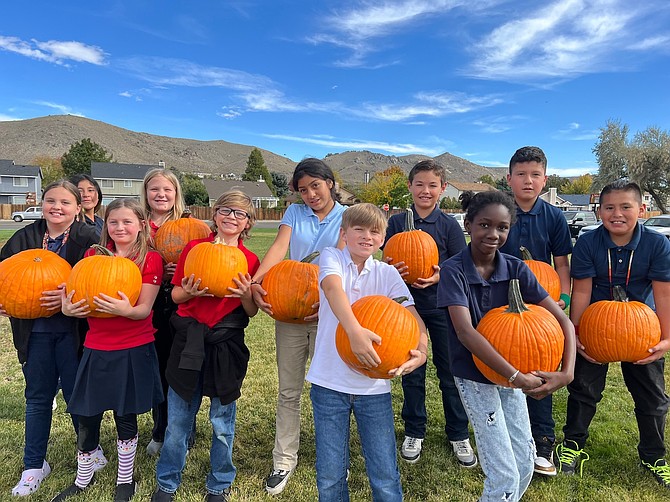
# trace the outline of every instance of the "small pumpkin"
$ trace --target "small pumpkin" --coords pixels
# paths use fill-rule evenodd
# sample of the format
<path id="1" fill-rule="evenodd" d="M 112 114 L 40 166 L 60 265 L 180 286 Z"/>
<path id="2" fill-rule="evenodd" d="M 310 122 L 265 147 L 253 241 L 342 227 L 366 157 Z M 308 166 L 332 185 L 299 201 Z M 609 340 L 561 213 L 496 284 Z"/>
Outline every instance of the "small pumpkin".
<path id="1" fill-rule="evenodd" d="M 49 317 L 60 310 L 48 310 L 40 305 L 40 298 L 43 292 L 56 290 L 59 285 L 65 282 L 72 268 L 67 261 L 54 252 L 42 249 L 28 249 L 15 254 L 0 263 L 0 303 L 9 316 L 20 319 L 34 319 L 42 317 Z"/>
<path id="2" fill-rule="evenodd" d="M 352 350 L 347 333 L 339 323 L 336 330 L 336 346 L 338 353 L 344 362 L 354 370 L 371 378 L 388 379 L 393 377 L 387 373 L 392 369 L 397 368 L 410 359 L 410 351 L 417 348 L 420 337 L 418 322 L 409 310 L 400 304 L 408 298 L 402 297 L 394 300 L 382 295 L 372 295 L 361 298 L 352 304 L 352 310 L 356 318 L 363 327 L 368 329 L 380 336 L 382 340 L 381 345 L 373 343 L 374 349 L 382 361 L 376 368 L 368 368 L 361 365 Z"/>
<path id="3" fill-rule="evenodd" d="M 154 238 L 154 244 L 156 249 L 167 263 L 176 263 L 181 253 L 188 242 L 198 239 L 204 239 L 210 235 L 211 230 L 205 222 L 192 216 L 190 211 L 185 211 L 178 220 L 166 221 L 157 231 Z"/>
<path id="4" fill-rule="evenodd" d="M 403 261 L 408 268 L 408 274 L 402 278 L 408 284 L 414 284 L 418 278 L 428 278 L 434 274 L 433 265 L 438 265 L 439 259 L 439 253 L 437 245 L 432 236 L 425 232 L 415 229 L 414 224 L 413 211 L 409 207 L 406 211 L 405 227 L 404 231 L 394 235 L 384 244 L 383 258 L 391 257 L 395 263 Z"/>
<path id="5" fill-rule="evenodd" d="M 533 259 L 529 250 L 521 245 L 520 249 L 523 260 L 533 273 L 542 287 L 546 290 L 549 295 L 554 301 L 559 302 L 561 291 L 560 277 L 554 268 L 550 265 L 544 262 Z"/>
<path id="6" fill-rule="evenodd" d="M 264 276 L 262 286 L 267 293 L 265 301 L 272 305 L 273 318 L 283 322 L 300 324 L 305 323 L 304 318 L 318 312 L 311 306 L 319 301 L 318 282 L 318 266 L 310 262 L 318 256 L 320 252 L 314 252 L 300 261 L 292 260 L 284 260 L 274 265 Z"/>
<path id="7" fill-rule="evenodd" d="M 586 353 L 600 363 L 605 363 L 621 361 L 634 362 L 645 358 L 651 354 L 647 350 L 659 343 L 661 336 L 660 322 L 655 312 L 643 302 L 629 301 L 623 288 L 617 285 L 613 289 L 613 300 L 598 301 L 590 305 L 584 310 L 579 323 L 579 341 L 584 345 Z"/>
<path id="8" fill-rule="evenodd" d="M 201 279 L 201 288 L 208 287 L 208 293 L 221 298 L 230 294 L 229 287 L 237 288 L 232 278 L 239 278 L 238 273 L 248 274 L 248 265 L 245 254 L 236 246 L 230 246 L 223 243 L 213 242 L 203 242 L 196 245 L 188 252 L 184 264 L 184 276 L 189 277 L 192 273 L 196 279 Z"/>
<path id="9" fill-rule="evenodd" d="M 137 265 L 130 259 L 114 255 L 109 249 L 99 245 L 92 245 L 97 254 L 86 257 L 81 260 L 73 267 L 66 284 L 66 290 L 68 294 L 74 290 L 72 304 L 85 298 L 90 310 L 89 316 L 99 318 L 108 318 L 117 316 L 98 311 L 92 299 L 102 293 L 114 298 L 120 298 L 117 292 L 122 291 L 128 298 L 131 305 L 135 305 L 139 297 L 142 286 L 142 275 Z"/>
<path id="10" fill-rule="evenodd" d="M 521 295 L 518 279 L 511 279 L 509 286 L 509 305 L 490 310 L 481 320 L 476 329 L 483 335 L 502 357 L 522 373 L 533 371 L 542 371 L 551 372 L 557 369 L 562 359 L 564 347 L 564 335 L 561 327 L 557 320 L 549 311 L 538 305 L 525 305 Z M 508 376 L 499 375 L 473 354 L 474 362 L 481 373 L 490 381 L 500 386 L 511 387 Z"/>

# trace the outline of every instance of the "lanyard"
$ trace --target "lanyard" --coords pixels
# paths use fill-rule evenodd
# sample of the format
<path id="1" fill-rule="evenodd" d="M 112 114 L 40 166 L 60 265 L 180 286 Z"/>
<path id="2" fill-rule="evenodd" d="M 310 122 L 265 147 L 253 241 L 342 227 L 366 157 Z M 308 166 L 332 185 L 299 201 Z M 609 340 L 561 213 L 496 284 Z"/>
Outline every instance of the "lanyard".
<path id="1" fill-rule="evenodd" d="M 63 236 L 62 240 L 56 249 L 52 251 L 58 254 L 63 247 L 67 242 L 69 235 L 70 227 L 68 227 L 62 235 Z M 48 229 L 47 229 L 43 238 L 42 247 L 44 250 L 48 250 L 48 245 L 50 237 Z"/>
<path id="2" fill-rule="evenodd" d="M 613 292 L 612 269 L 612 263 L 611 254 L 613 249 L 608 249 L 607 255 L 608 267 L 608 274 L 610 289 L 610 298 L 613 298 Z M 626 295 L 627 293 L 627 288 L 629 283 L 631 271 L 631 267 L 633 256 L 635 251 L 636 250 L 632 249 L 630 255 L 628 262 L 625 284 Z"/>

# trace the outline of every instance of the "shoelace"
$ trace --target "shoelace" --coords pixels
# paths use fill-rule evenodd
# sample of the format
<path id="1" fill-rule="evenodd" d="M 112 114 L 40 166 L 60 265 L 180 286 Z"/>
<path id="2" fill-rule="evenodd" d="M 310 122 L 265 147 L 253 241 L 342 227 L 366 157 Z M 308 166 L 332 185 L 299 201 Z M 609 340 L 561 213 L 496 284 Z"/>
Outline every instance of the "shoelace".
<path id="1" fill-rule="evenodd" d="M 571 465 L 576 462 L 576 460 L 582 457 L 579 466 L 579 476 L 582 477 L 583 466 L 584 462 L 588 461 L 590 457 L 583 449 L 579 450 L 575 450 L 568 447 L 560 443 L 557 448 L 557 453 L 559 462 L 559 466 L 566 464 Z"/>
<path id="2" fill-rule="evenodd" d="M 282 477 L 286 475 L 289 471 L 285 470 L 277 469 L 275 470 L 273 470 L 270 476 L 271 477 L 280 476 Z"/>
<path id="3" fill-rule="evenodd" d="M 462 441 L 458 441 L 454 443 L 456 447 L 456 449 L 457 455 L 461 456 L 465 456 L 470 454 L 470 447 L 467 441 L 463 440 Z"/>
<path id="4" fill-rule="evenodd" d="M 407 443 L 407 448 L 409 449 L 413 449 L 417 447 L 417 443 L 419 442 L 418 438 L 410 437 L 409 436 Z"/>
<path id="5" fill-rule="evenodd" d="M 667 485 L 670 485 L 670 466 L 666 464 L 662 465 L 656 465 L 660 460 L 653 465 L 649 464 L 650 463 L 643 462 L 643 464 Z"/>

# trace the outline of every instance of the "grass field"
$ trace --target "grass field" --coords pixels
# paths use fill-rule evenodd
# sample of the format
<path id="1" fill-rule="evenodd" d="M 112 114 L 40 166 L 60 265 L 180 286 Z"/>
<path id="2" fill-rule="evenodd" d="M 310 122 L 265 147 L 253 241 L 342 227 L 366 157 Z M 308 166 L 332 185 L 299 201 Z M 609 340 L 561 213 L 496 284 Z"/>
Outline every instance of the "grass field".
<path id="1" fill-rule="evenodd" d="M 670 492 L 659 487 L 651 477 L 639 468 L 636 449 L 637 433 L 632 401 L 626 391 L 617 365 L 612 365 L 605 395 L 591 429 L 591 438 L 586 447 L 592 458 L 585 465 L 585 478 L 534 479 L 524 501 L 647 501 L 670 500 Z M 274 499 L 264 492 L 262 481 L 272 467 L 271 452 L 274 440 L 274 418 L 277 388 L 273 321 L 261 312 L 252 321 L 246 333 L 251 359 L 238 407 L 234 460 L 238 470 L 233 492 L 233 501 L 268 501 Z M 419 463 L 412 465 L 401 462 L 400 467 L 406 501 L 473 501 L 481 494 L 483 478 L 480 467 L 468 471 L 459 467 L 446 444 L 439 391 L 434 368 L 429 365 L 427 388 L 429 421 L 423 454 Z M 0 322 L 0 420 L 0 500 L 11 500 L 10 491 L 21 474 L 24 402 L 22 374 L 12 344 L 8 321 L 4 317 Z M 62 399 L 59 394 L 47 458 L 53 470 L 38 493 L 26 500 L 43 501 L 49 500 L 73 481 L 76 469 L 75 436 Z M 304 502 L 317 500 L 314 465 L 315 456 L 313 426 L 309 399 L 306 393 L 303 403 L 301 445 L 299 466 L 284 492 L 273 500 Z M 178 492 L 177 501 L 200 501 L 205 498 L 204 480 L 208 467 L 208 447 L 212 433 L 207 421 L 208 403 L 205 399 L 198 417 L 197 444 L 188 457 L 182 486 Z M 71 500 L 75 502 L 112 500 L 116 470 L 115 431 L 111 414 L 106 414 L 100 439 L 111 464 L 97 474 L 95 483 L 82 495 Z M 143 453 L 151 432 L 151 416 L 146 414 L 140 417 L 140 444 L 136 464 L 139 491 L 134 500 L 148 501 L 155 488 L 155 460 Z M 352 442 L 350 490 L 352 501 L 366 501 L 371 499 L 359 446 L 354 432 Z M 276 234 L 271 230 L 256 230 L 247 245 L 262 257 Z M 398 442 L 402 441 L 403 429 L 400 413 L 402 398 L 400 382 L 395 380 L 393 390 Z M 560 390 L 554 398 L 558 437 L 565 418 L 566 390 Z"/>

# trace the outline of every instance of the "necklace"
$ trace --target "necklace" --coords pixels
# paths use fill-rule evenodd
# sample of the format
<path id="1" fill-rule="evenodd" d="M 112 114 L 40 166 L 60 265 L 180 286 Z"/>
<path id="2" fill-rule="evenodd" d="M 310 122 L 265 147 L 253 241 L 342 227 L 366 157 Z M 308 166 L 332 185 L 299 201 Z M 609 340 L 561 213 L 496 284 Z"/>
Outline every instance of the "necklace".
<path id="1" fill-rule="evenodd" d="M 56 249 L 52 249 L 50 250 L 56 253 L 57 255 L 66 243 L 69 237 L 70 227 L 68 227 L 62 235 L 62 239 L 58 245 Z M 42 243 L 42 248 L 45 250 L 49 250 L 48 243 L 49 245 L 50 235 L 47 227 L 44 235 Z M 53 240 L 57 241 L 58 237 Z"/>
<path id="2" fill-rule="evenodd" d="M 610 298 L 613 298 L 613 291 L 612 268 L 612 261 L 611 254 L 614 249 L 608 249 L 607 253 L 608 269 L 608 275 L 610 290 Z M 627 288 L 629 283 L 631 271 L 631 266 L 635 250 L 631 250 L 630 256 L 628 261 L 625 285 L 626 295 L 627 293 Z"/>

